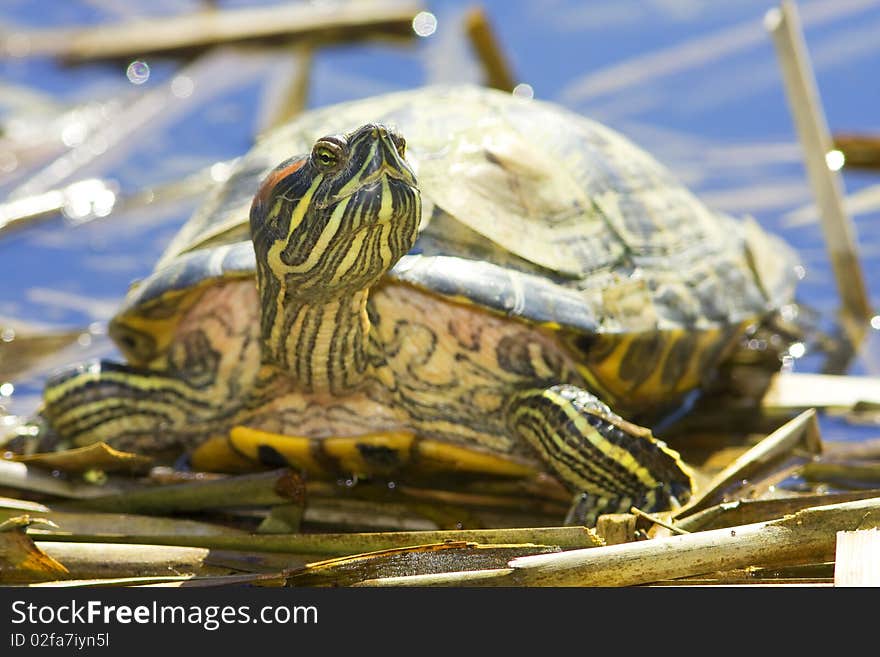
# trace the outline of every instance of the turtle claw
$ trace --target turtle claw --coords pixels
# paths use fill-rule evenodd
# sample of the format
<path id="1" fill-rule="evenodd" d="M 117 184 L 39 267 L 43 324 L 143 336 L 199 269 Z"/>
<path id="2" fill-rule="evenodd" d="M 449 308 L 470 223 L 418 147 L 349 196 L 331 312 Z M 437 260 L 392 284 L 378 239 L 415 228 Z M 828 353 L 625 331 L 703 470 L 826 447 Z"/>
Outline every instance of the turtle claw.
<path id="1" fill-rule="evenodd" d="M 599 517 L 604 514 L 631 513 L 633 508 L 648 513 L 666 511 L 680 507 L 690 498 L 691 489 L 680 482 L 670 482 L 670 483 L 659 486 L 636 499 L 630 496 L 598 496 L 585 492 L 575 495 L 564 521 L 564 525 L 576 525 L 594 527 Z"/>

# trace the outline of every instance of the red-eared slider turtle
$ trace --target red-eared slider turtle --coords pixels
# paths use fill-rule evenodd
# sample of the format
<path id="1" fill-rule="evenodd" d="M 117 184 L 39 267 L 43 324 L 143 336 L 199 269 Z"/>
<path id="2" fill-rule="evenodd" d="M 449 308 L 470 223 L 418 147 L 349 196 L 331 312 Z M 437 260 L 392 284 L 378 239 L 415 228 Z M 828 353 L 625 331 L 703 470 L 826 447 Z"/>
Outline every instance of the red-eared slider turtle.
<path id="1" fill-rule="evenodd" d="M 793 290 L 791 251 L 755 225 L 710 211 L 649 156 L 614 131 L 556 106 L 482 88 L 423 88 L 317 109 L 264 137 L 175 239 L 152 275 L 133 288 L 109 329 L 128 363 L 90 363 L 68 370 L 46 383 L 44 412 L 56 433 L 78 445 L 102 439 L 121 448 L 152 452 L 190 450 L 197 458 L 220 439 L 254 458 L 282 459 L 308 471 L 389 472 L 424 458 L 490 469 L 499 456 L 549 469 L 573 492 L 586 494 L 582 512 L 669 508 L 689 497 L 692 478 L 673 450 L 608 409 L 629 413 L 673 401 L 700 384 L 745 328 L 791 299 Z"/>

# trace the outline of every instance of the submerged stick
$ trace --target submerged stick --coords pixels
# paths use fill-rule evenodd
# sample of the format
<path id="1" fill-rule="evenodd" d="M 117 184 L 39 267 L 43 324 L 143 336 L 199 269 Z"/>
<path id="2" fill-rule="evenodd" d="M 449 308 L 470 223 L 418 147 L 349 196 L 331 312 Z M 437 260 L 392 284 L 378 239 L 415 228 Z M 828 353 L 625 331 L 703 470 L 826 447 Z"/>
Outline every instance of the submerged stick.
<path id="1" fill-rule="evenodd" d="M 864 322 L 873 315 L 857 251 L 855 229 L 843 206 L 842 183 L 836 169 L 832 170 L 827 157 L 833 146 L 805 43 L 796 6 L 791 0 L 783 0 L 779 8 L 770 10 L 765 17 L 765 27 L 772 35 L 782 71 L 787 96 L 797 132 L 803 148 L 806 168 L 820 214 L 825 239 L 838 290 L 843 303 L 843 311 L 853 323 Z"/>

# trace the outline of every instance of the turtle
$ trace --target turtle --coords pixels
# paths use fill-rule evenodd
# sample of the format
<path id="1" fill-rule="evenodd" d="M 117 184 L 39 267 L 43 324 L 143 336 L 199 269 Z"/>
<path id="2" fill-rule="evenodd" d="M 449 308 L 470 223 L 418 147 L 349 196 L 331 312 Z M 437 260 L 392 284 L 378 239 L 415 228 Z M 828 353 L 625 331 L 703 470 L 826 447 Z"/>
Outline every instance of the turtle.
<path id="1" fill-rule="evenodd" d="M 74 445 L 103 441 L 123 449 L 209 461 L 221 444 L 256 462 L 292 465 L 308 473 L 388 474 L 431 463 L 459 469 L 513 474 L 544 469 L 573 494 L 581 522 L 636 506 L 648 512 L 678 507 L 693 494 L 694 470 L 648 428 L 625 419 L 649 409 L 669 408 L 705 383 L 746 329 L 773 314 L 794 295 L 795 252 L 780 238 L 764 231 L 752 218 L 739 219 L 708 208 L 655 159 L 618 132 L 557 104 L 468 85 L 420 87 L 313 109 L 261 137 L 172 240 L 151 274 L 133 286 L 108 328 L 125 362 L 99 361 L 72 366 L 46 380 L 43 412 L 53 432 Z"/>

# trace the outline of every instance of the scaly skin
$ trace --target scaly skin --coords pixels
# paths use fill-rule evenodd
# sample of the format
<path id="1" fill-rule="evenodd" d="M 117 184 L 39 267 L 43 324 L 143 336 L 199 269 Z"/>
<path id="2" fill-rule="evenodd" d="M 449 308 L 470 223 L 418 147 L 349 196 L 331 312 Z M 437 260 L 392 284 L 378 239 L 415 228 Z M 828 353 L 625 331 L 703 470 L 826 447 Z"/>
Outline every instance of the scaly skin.
<path id="1" fill-rule="evenodd" d="M 93 425 L 87 421 L 89 414 L 105 412 L 107 397 L 94 393 L 94 402 L 87 403 L 81 374 L 74 377 L 69 399 L 48 404 L 56 430 L 81 443 L 103 440 L 125 450 L 154 452 L 158 449 L 191 450 L 209 437 L 226 436 L 233 426 L 245 426 L 278 434 L 317 439 L 400 431 L 514 458 L 538 469 L 554 460 L 541 443 L 524 421 L 508 418 L 510 403 L 519 402 L 527 409 L 543 404 L 547 409 L 538 413 L 560 426 L 572 421 L 565 413 L 553 419 L 564 404 L 565 388 L 583 391 L 582 404 L 596 399 L 576 386 L 584 386 L 570 352 L 548 331 L 490 315 L 473 306 L 452 303 L 405 285 L 384 284 L 370 294 L 371 340 L 385 356 L 359 391 L 344 395 L 300 392 L 292 379 L 277 375 L 259 384 L 267 370 L 261 365 L 256 287 L 251 279 L 210 287 L 179 323 L 168 354 L 150 364 L 147 375 L 124 372 L 133 394 L 124 397 L 110 383 L 116 373 L 98 369 L 93 375 L 95 388 L 115 397 L 114 419 Z M 559 477 L 574 491 L 586 491 L 626 506 L 616 498 L 628 489 L 631 504 L 666 479 L 682 496 L 689 483 L 675 455 L 623 423 L 618 456 L 609 459 L 579 442 L 570 443 L 570 451 L 597 466 L 591 482 L 569 471 Z M 599 429 L 613 433 L 615 419 L 598 401 L 595 416 L 582 410 L 576 414 L 598 418 Z M 145 397 L 164 389 L 165 401 L 145 404 Z M 543 393 L 559 384 L 568 384 L 552 399 L 543 399 Z M 46 394 L 62 394 L 65 384 L 50 385 Z M 650 471 L 638 465 L 640 460 L 662 474 L 643 479 Z M 643 478 L 642 484 L 624 483 L 637 471 Z M 620 467 L 626 452 L 638 452 L 633 461 Z M 82 433 L 71 428 L 74 421 L 90 428 Z M 342 465 L 328 468 L 331 475 L 344 474 Z M 594 442 L 601 446 L 609 443 L 593 433 Z M 325 466 L 333 459 L 325 454 L 322 460 Z M 658 500 L 654 505 L 662 508 L 666 500 Z"/>
<path id="2" fill-rule="evenodd" d="M 643 429 L 624 422 L 586 389 L 575 362 L 553 333 L 399 284 L 379 283 L 387 270 L 413 246 L 420 212 L 414 177 L 403 159 L 402 140 L 382 127 L 369 125 L 350 134 L 318 140 L 311 157 L 287 160 L 268 177 L 252 204 L 251 227 L 257 260 L 257 277 L 209 287 L 185 313 L 168 350 L 145 368 L 106 364 L 82 368 L 46 384 L 46 414 L 57 432 L 78 443 L 104 440 L 123 448 L 150 451 L 168 448 L 191 448 L 206 439 L 227 434 L 233 426 L 246 426 L 279 434 L 317 438 L 406 430 L 422 437 L 545 463 L 575 493 L 587 493 L 593 502 L 580 506 L 586 518 L 636 504 L 650 511 L 665 508 L 690 494 L 691 479 L 677 455 Z"/>

